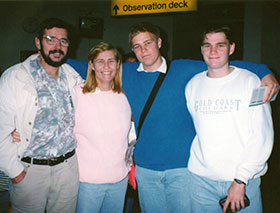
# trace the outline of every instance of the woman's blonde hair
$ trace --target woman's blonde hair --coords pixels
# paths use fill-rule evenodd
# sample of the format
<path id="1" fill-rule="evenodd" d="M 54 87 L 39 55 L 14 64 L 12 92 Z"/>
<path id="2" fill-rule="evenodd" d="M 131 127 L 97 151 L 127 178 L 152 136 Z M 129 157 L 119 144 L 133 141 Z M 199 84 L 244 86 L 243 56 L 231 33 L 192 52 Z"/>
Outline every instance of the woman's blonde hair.
<path id="1" fill-rule="evenodd" d="M 109 43 L 103 42 L 101 42 L 95 46 L 89 51 L 88 60 L 88 68 L 87 77 L 85 83 L 83 87 L 83 93 L 87 93 L 96 91 L 97 85 L 95 71 L 91 68 L 91 64 L 93 64 L 95 59 L 97 58 L 99 54 L 103 52 L 109 50 L 113 50 L 114 54 L 116 60 L 119 65 L 117 69 L 116 75 L 113 80 L 113 85 L 112 90 L 115 92 L 119 93 L 123 92 L 121 84 L 121 74 L 122 70 L 121 65 L 122 62 L 121 55 L 117 49 L 116 47 Z"/>

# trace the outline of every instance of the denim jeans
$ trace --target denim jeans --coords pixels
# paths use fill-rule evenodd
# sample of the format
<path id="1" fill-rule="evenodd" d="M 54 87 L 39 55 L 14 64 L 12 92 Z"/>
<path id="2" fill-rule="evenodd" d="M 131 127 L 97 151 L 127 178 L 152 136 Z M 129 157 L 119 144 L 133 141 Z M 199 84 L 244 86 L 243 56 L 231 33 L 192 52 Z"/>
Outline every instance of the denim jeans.
<path id="1" fill-rule="evenodd" d="M 151 213 L 159 212 L 161 213 L 172 212 L 181 213 L 179 212 L 189 213 L 190 211 L 189 181 L 189 172 L 187 168 L 183 168 L 171 169 L 163 171 L 157 171 L 143 168 L 143 167 L 136 166 L 136 177 L 139 196 L 139 200 L 142 212 L 145 213 Z"/>
<path id="2" fill-rule="evenodd" d="M 217 181 L 202 177 L 190 172 L 190 179 L 191 201 L 192 213 L 211 212 L 216 212 L 214 213 L 222 212 L 222 209 L 219 204 L 219 200 L 224 197 L 227 196 L 227 192 L 233 181 Z M 237 212 L 240 213 L 262 213 L 262 205 L 260 189 L 260 177 L 255 179 L 250 180 L 246 186 L 246 193 L 250 201 L 250 205 L 247 207 Z"/>
<path id="3" fill-rule="evenodd" d="M 93 184 L 84 182 L 80 182 L 78 197 L 77 208 L 77 213 L 103 213 L 101 212 L 108 213 L 122 213 L 124 205 L 124 200 L 126 192 L 128 180 L 128 176 L 121 181 L 116 183 L 102 184 Z"/>

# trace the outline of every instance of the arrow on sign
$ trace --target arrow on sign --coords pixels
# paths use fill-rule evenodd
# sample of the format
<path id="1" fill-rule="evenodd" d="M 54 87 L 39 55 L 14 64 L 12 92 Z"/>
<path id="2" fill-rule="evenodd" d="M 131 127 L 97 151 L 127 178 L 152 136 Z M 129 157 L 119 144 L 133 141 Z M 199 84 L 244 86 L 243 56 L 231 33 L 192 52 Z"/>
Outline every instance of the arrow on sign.
<path id="1" fill-rule="evenodd" d="M 119 8 L 116 4 L 113 8 L 113 9 L 115 13 L 116 16 L 117 14 L 117 10 L 118 12 Z"/>

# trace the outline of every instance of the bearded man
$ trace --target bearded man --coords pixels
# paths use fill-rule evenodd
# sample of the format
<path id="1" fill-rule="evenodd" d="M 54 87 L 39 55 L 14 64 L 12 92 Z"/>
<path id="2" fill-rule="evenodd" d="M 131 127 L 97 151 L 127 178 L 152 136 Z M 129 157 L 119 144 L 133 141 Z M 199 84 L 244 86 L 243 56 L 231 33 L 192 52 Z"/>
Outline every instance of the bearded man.
<path id="1" fill-rule="evenodd" d="M 31 56 L 24 61 L 9 68 L 4 72 L 0 80 L 0 167 L 10 178 L 10 190 L 13 212 L 75 212 L 78 187 L 78 174 L 75 150 L 76 145 L 73 133 L 75 96 L 73 88 L 82 81 L 78 73 L 68 65 L 64 63 L 67 57 L 70 33 L 69 26 L 61 20 L 52 18 L 43 21 L 35 39 L 35 44 L 40 53 Z M 21 134 L 22 143 L 13 143 L 11 134 L 15 129 Z"/>

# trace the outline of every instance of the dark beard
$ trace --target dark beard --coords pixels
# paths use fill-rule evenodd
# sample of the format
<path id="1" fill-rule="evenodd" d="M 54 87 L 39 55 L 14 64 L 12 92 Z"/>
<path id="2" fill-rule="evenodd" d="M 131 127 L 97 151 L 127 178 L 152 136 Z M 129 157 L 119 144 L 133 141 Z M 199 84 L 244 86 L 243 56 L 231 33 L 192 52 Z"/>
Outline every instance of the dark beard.
<path id="1" fill-rule="evenodd" d="M 40 52 L 45 62 L 49 65 L 54 67 L 58 67 L 65 63 L 67 59 L 67 55 L 65 55 L 63 51 L 59 49 L 49 51 L 48 55 L 47 55 L 44 53 L 42 43 L 41 46 Z M 57 52 L 63 55 L 64 55 L 62 59 L 59 61 L 54 61 L 48 56 L 53 53 L 57 53 Z"/>

